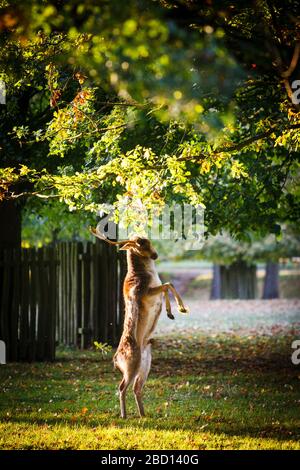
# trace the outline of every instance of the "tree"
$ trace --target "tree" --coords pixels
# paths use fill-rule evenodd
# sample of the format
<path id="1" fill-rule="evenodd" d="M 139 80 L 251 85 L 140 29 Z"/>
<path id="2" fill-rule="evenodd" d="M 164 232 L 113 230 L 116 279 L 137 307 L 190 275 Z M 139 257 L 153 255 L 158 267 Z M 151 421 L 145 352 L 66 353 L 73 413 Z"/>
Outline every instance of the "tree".
<path id="1" fill-rule="evenodd" d="M 96 211 L 102 201 L 116 202 L 118 194 L 129 194 L 135 183 L 123 183 L 129 178 L 131 167 L 140 159 L 154 158 L 156 164 L 160 162 L 153 150 L 163 149 L 171 154 L 177 149 L 179 143 L 191 130 L 169 118 L 158 119 L 154 109 L 163 107 L 164 96 L 172 85 L 174 91 L 167 109 L 177 104 L 179 91 L 177 87 L 187 82 L 187 90 L 196 73 L 190 71 L 194 56 L 202 47 L 202 41 L 195 41 L 192 50 L 188 45 L 188 36 L 173 24 L 168 26 L 161 21 L 154 6 L 148 13 L 141 14 L 143 9 L 136 6 L 136 2 L 128 2 L 121 15 L 114 14 L 119 10 L 118 2 L 104 3 L 101 12 L 94 1 L 83 5 L 75 1 L 73 5 L 63 5 L 58 2 L 41 2 L 29 1 L 21 5 L 9 1 L 2 13 L 2 34 L 1 77 L 7 87 L 7 106 L 0 108 L 4 118 L 1 122 L 3 141 L 2 150 L 5 155 L 2 159 L 1 182 L 2 198 L 13 200 L 32 195 L 46 200 L 55 198 L 66 203 L 70 209 Z M 149 169 L 149 163 L 142 162 L 132 173 L 132 177 L 146 173 L 142 181 L 149 194 L 159 199 L 159 191 L 149 191 L 162 175 L 156 168 Z M 157 74 L 165 80 L 166 86 L 161 93 L 151 98 L 156 103 L 138 102 L 126 90 L 134 91 L 137 97 L 148 96 L 150 89 L 157 89 Z M 129 63 L 125 59 L 130 60 L 130 68 L 144 73 L 143 87 L 138 86 L 139 78 L 128 72 Z M 193 99 L 187 108 L 195 116 L 203 108 Z M 182 65 L 178 83 L 174 82 L 174 64 L 178 65 Z M 154 57 L 147 64 L 149 73 L 145 73 L 145 61 L 151 50 Z M 148 147 L 142 148 L 139 143 L 146 140 Z M 120 164 L 119 154 L 123 154 L 124 164 Z M 80 64 L 84 62 L 88 64 L 84 70 Z M 122 80 L 115 79 L 123 72 Z M 120 81 L 122 89 L 114 85 Z M 115 168 L 119 174 L 114 176 Z"/>
<path id="2" fill-rule="evenodd" d="M 280 297 L 279 280 L 279 263 L 280 259 L 298 257 L 300 252 L 300 240 L 298 227 L 292 226 L 288 226 L 284 228 L 282 235 L 279 239 L 268 237 L 262 241 L 260 245 L 256 247 L 257 258 L 266 262 L 266 265 L 262 299 L 271 299 Z"/>
<path id="3" fill-rule="evenodd" d="M 238 6 L 227 2 L 164 2 L 162 7 L 157 3 L 128 1 L 120 13 L 119 2 L 68 2 L 32 0 L 21 4 L 6 1 L 1 14 L 1 77 L 7 84 L 7 103 L 5 119 L 1 121 L 2 148 L 6 158 L 2 158 L 1 185 L 3 199 L 17 200 L 29 195 L 46 199 L 56 198 L 72 209 L 97 212 L 104 202 L 113 202 L 116 208 L 125 203 L 130 207 L 133 221 L 135 203 L 140 200 L 147 208 L 160 207 L 172 200 L 205 206 L 207 234 L 215 234 L 223 228 L 240 237 L 252 230 L 261 234 L 278 233 L 283 222 L 299 223 L 299 106 L 293 102 L 292 83 L 299 75 L 295 2 L 239 2 Z M 219 77 L 211 71 L 222 71 Z"/>
<path id="4" fill-rule="evenodd" d="M 235 240 L 227 234 L 211 237 L 207 240 L 198 256 L 211 261 L 214 263 L 213 277 L 211 295 L 211 299 L 222 298 L 255 298 L 257 294 L 256 263 L 261 262 L 266 263 L 266 269 L 263 293 L 263 298 L 275 298 L 279 297 L 279 270 L 278 263 L 281 258 L 291 258 L 299 255 L 300 251 L 300 240 L 298 230 L 291 226 L 283 228 L 282 236 L 276 238 L 273 234 L 262 239 L 252 236 L 246 241 Z"/>
<path id="5" fill-rule="evenodd" d="M 45 203 L 39 200 L 26 205 L 23 211 L 22 218 L 22 244 L 24 247 L 31 246 L 40 246 L 57 243 L 61 241 L 80 241 L 89 239 L 89 232 L 86 228 L 94 223 L 94 218 L 92 214 L 88 212 L 81 212 L 77 211 L 74 213 L 69 211 L 67 206 L 60 203 L 55 198 Z"/>
<path id="6" fill-rule="evenodd" d="M 248 299 L 252 299 L 256 297 L 257 293 L 256 263 L 255 253 L 252 250 L 253 242 L 242 242 L 234 239 L 227 234 L 219 235 L 208 238 L 198 256 L 211 261 L 214 263 L 211 293 L 211 299 L 228 299 L 233 298 Z"/>
<path id="7" fill-rule="evenodd" d="M 265 277 L 263 290 L 263 294 L 262 298 L 265 299 L 270 299 L 279 298 L 279 266 L 278 262 L 268 261 L 266 265 Z"/>
<path id="8" fill-rule="evenodd" d="M 219 211 L 221 199 L 227 206 L 227 216 L 234 221 L 231 233 L 238 233 L 243 226 L 258 231 L 268 225 L 270 230 L 276 233 L 279 229 L 278 225 L 282 220 L 294 222 L 299 218 L 299 103 L 295 102 L 300 93 L 294 90 L 300 75 L 299 58 L 300 50 L 296 23 L 299 10 L 299 2 L 288 2 L 257 0 L 247 2 L 241 1 L 234 4 L 228 1 L 200 2 L 166 1 L 161 2 L 169 7 L 170 15 L 179 18 L 180 25 L 192 23 L 194 28 L 205 33 L 212 34 L 220 28 L 224 33 L 224 41 L 228 49 L 242 66 L 248 76 L 236 90 L 237 106 L 235 111 L 236 121 L 228 143 L 217 147 L 212 153 L 214 158 L 218 158 L 224 149 L 233 164 L 236 157 L 245 170 L 240 179 L 240 189 L 224 178 L 222 170 L 217 174 L 217 183 L 221 182 L 222 188 L 213 187 L 212 203 L 213 211 L 217 210 L 216 216 L 223 221 L 223 205 Z"/>

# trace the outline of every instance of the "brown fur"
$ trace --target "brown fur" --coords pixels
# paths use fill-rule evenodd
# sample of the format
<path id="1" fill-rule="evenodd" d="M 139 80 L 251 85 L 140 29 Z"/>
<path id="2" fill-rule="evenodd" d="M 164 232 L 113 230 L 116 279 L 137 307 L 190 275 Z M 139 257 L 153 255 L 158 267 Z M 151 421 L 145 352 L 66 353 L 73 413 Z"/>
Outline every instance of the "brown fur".
<path id="1" fill-rule="evenodd" d="M 162 285 L 155 268 L 154 261 L 158 256 L 148 239 L 137 237 L 125 241 L 113 242 L 107 239 L 96 229 L 91 229 L 92 233 L 99 238 L 111 244 L 121 246 L 120 250 L 127 250 L 127 257 L 128 271 L 124 281 L 123 292 L 125 303 L 125 313 L 123 331 L 120 342 L 113 360 L 115 367 L 119 369 L 123 375 L 119 388 L 121 416 L 126 418 L 126 392 L 128 387 L 132 382 L 136 401 L 140 416 L 144 416 L 144 409 L 142 401 L 142 390 L 148 376 L 151 365 L 151 357 L 152 335 L 155 329 L 162 307 L 162 297 L 165 296 L 167 313 L 169 319 L 173 319 L 168 293 L 169 289 L 174 295 L 179 311 L 183 312 L 187 311 L 179 295 L 173 285 L 169 283 Z"/>
<path id="2" fill-rule="evenodd" d="M 151 340 L 149 337 L 153 331 L 161 310 L 161 298 L 157 304 L 156 314 L 151 319 L 149 316 L 147 296 L 153 277 L 151 273 L 152 265 L 150 260 L 154 250 L 147 239 L 147 243 L 143 243 L 143 255 L 149 256 L 141 256 L 130 247 L 127 251 L 127 258 L 128 270 L 125 279 L 123 289 L 125 304 L 125 314 L 123 331 L 118 348 L 114 357 L 114 365 L 124 374 L 119 388 L 120 392 L 121 410 L 122 417 L 126 417 L 125 402 L 125 396 L 126 390 L 131 382 L 135 381 L 134 389 L 139 410 L 141 416 L 144 412 L 140 397 L 142 388 L 149 372 L 151 356 Z M 142 362 L 142 354 L 146 355 L 145 351 L 147 351 L 146 368 Z M 156 305 L 156 299 L 154 299 L 154 305 Z M 159 285 L 159 278 L 158 281 L 156 285 Z"/>

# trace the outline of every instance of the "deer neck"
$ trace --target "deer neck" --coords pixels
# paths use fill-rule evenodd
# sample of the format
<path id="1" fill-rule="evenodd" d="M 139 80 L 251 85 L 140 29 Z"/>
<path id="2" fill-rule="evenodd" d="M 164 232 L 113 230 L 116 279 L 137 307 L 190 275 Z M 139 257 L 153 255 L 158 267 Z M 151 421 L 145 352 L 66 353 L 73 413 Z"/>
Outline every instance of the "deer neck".
<path id="1" fill-rule="evenodd" d="M 140 257 L 130 250 L 128 250 L 127 253 L 127 259 L 128 273 L 131 274 L 137 274 L 142 273 L 146 271 L 155 271 L 155 265 L 154 260 L 153 260 L 149 258 Z"/>

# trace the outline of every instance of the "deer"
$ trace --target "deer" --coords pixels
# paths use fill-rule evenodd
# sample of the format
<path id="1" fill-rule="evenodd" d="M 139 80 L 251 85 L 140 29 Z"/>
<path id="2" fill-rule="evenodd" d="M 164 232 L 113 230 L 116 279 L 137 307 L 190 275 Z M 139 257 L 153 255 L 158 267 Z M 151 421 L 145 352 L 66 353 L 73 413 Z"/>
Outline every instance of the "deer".
<path id="1" fill-rule="evenodd" d="M 171 307 L 169 292 L 173 294 L 177 305 L 178 311 L 182 313 L 187 313 L 188 309 L 172 283 L 162 283 L 155 267 L 155 260 L 159 257 L 149 239 L 135 235 L 126 240 L 118 241 L 109 240 L 97 229 L 90 228 L 93 235 L 113 245 L 118 246 L 120 250 L 126 250 L 127 262 L 127 273 L 124 280 L 123 291 L 125 310 L 123 329 L 119 344 L 113 359 L 114 366 L 122 373 L 122 379 L 119 385 L 119 397 L 121 418 L 126 418 L 126 393 L 129 386 L 133 383 L 133 390 L 138 411 L 140 417 L 146 416 L 142 400 L 142 391 L 150 371 L 152 358 L 152 352 L 153 334 L 162 309 L 162 302 L 164 296 L 167 315 L 170 319 L 174 320 Z"/>

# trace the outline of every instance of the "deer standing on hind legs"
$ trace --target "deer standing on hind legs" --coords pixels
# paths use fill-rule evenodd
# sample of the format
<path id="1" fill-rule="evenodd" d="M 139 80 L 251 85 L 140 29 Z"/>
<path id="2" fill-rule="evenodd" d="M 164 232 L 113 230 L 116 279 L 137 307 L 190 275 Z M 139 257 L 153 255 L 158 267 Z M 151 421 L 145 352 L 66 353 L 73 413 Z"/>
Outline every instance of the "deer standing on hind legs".
<path id="1" fill-rule="evenodd" d="M 170 319 L 174 319 L 171 310 L 169 291 L 173 293 L 179 311 L 183 313 L 188 312 L 179 294 L 171 283 L 162 284 L 156 270 L 154 261 L 159 257 L 148 239 L 135 236 L 128 240 L 113 242 L 109 240 L 95 229 L 91 229 L 92 233 L 99 238 L 111 244 L 120 246 L 120 250 L 127 250 L 127 261 L 128 269 L 124 282 L 123 291 L 125 302 L 125 314 L 123 332 L 114 359 L 114 365 L 120 370 L 123 375 L 119 388 L 120 405 L 122 418 L 126 418 L 126 394 L 128 387 L 132 382 L 136 402 L 140 417 L 145 416 L 142 400 L 142 390 L 148 376 L 151 365 L 151 351 L 152 335 L 155 329 L 162 307 L 162 297 L 165 297 L 167 314 Z"/>

